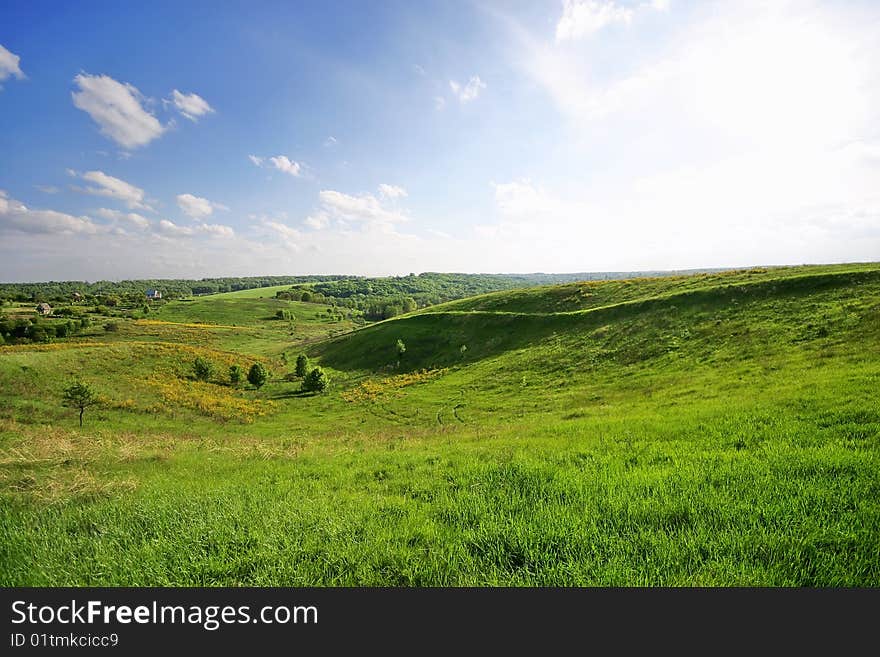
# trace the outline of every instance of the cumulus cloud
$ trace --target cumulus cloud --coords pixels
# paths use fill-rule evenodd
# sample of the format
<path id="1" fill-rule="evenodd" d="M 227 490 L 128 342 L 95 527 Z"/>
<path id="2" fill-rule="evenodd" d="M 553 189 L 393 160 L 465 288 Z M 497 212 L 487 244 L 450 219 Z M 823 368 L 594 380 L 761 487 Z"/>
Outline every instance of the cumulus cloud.
<path id="1" fill-rule="evenodd" d="M 166 219 L 161 219 L 158 225 L 158 228 L 160 233 L 170 237 L 191 237 L 204 236 L 226 238 L 234 237 L 234 230 L 229 226 L 213 224 L 206 224 L 202 223 L 192 227 L 180 226 Z"/>
<path id="2" fill-rule="evenodd" d="M 160 123 L 157 118 L 143 106 L 144 98 L 137 88 L 127 83 L 121 83 L 106 75 L 91 75 L 82 72 L 74 78 L 74 83 L 79 90 L 72 92 L 73 105 L 89 114 L 100 128 L 100 132 L 126 149 L 131 149 L 144 146 L 162 135 L 168 128 Z"/>
<path id="3" fill-rule="evenodd" d="M 121 202 L 130 208 L 154 211 L 145 201 L 145 194 L 144 190 L 123 180 L 109 175 L 101 171 L 89 171 L 80 175 L 76 171 L 68 170 L 69 175 L 80 178 L 94 184 L 84 188 L 72 187 L 77 191 L 93 195 L 107 197 Z"/>
<path id="4" fill-rule="evenodd" d="M 191 121 L 197 122 L 198 118 L 207 114 L 216 111 L 203 98 L 194 93 L 185 94 L 175 89 L 172 92 L 171 102 L 178 112 Z"/>
<path id="5" fill-rule="evenodd" d="M 398 211 L 385 208 L 379 199 L 371 194 L 364 194 L 355 196 L 332 190 L 322 190 L 319 194 L 321 205 L 321 211 L 328 220 L 335 220 L 344 224 L 351 222 L 370 227 L 390 228 L 392 224 L 408 221 L 407 217 Z"/>
<path id="6" fill-rule="evenodd" d="M 501 214 L 506 220 L 543 222 L 549 216 L 563 216 L 568 209 L 561 201 L 542 188 L 535 186 L 528 178 L 505 183 L 493 184 L 496 204 Z"/>
<path id="7" fill-rule="evenodd" d="M 628 25 L 632 20 L 634 13 L 632 9 L 617 4 L 612 0 L 563 0 L 563 13 L 556 26 L 556 42 L 572 39 L 576 39 L 591 35 L 612 24 L 621 24 Z"/>
<path id="8" fill-rule="evenodd" d="M 488 86 L 476 75 L 471 77 L 467 83 L 463 85 L 451 79 L 449 83 L 453 95 L 457 97 L 461 103 L 466 103 L 476 99 L 479 95 L 482 89 L 484 89 Z"/>
<path id="9" fill-rule="evenodd" d="M 140 229 L 147 229 L 150 225 L 150 220 L 140 214 L 134 213 L 126 213 L 116 210 L 104 208 L 100 208 L 94 213 L 102 218 L 119 222 L 124 222 L 132 225 Z"/>
<path id="10" fill-rule="evenodd" d="M 26 78 L 20 67 L 20 57 L 14 54 L 10 51 L 0 44 L 0 82 L 12 77 L 20 80 Z M 3 85 L 0 85 L 1 90 Z"/>
<path id="11" fill-rule="evenodd" d="M 253 155 L 248 155 L 249 160 L 257 167 L 271 167 L 294 177 L 299 177 L 302 172 L 302 163 L 294 161 L 283 155 L 279 155 L 266 158 L 261 156 Z"/>
<path id="12" fill-rule="evenodd" d="M 291 160 L 285 156 L 280 155 L 278 156 L 270 157 L 269 162 L 278 170 L 293 176 L 296 177 L 300 175 L 301 169 L 300 163 Z"/>
<path id="13" fill-rule="evenodd" d="M 0 230 L 6 230 L 34 234 L 94 234 L 99 232 L 99 228 L 88 216 L 75 216 L 52 210 L 31 209 L 21 202 L 9 196 L 6 191 L 0 189 Z"/>
<path id="14" fill-rule="evenodd" d="M 380 184 L 378 188 L 379 194 L 381 198 L 394 199 L 408 196 L 407 190 L 399 186 L 384 184 Z"/>
<path id="15" fill-rule="evenodd" d="M 195 220 L 201 221 L 212 214 L 215 209 L 220 210 L 228 210 L 228 207 L 219 203 L 216 203 L 204 198 L 185 193 L 176 196 L 177 205 L 184 214 Z"/>

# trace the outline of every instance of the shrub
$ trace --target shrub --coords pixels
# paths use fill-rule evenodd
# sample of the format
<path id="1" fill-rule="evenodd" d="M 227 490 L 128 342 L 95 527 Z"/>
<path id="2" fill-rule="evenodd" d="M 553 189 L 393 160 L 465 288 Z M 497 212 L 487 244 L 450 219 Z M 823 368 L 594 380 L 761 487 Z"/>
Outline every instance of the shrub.
<path id="1" fill-rule="evenodd" d="M 295 371 L 297 376 L 303 378 L 307 375 L 309 366 L 309 359 L 305 354 L 301 354 L 297 357 Z"/>
<path id="2" fill-rule="evenodd" d="M 402 359 L 406 351 L 406 347 L 404 342 L 400 339 L 398 339 L 396 345 L 396 350 L 398 359 Z"/>
<path id="3" fill-rule="evenodd" d="M 116 322 L 109 322 L 104 324 L 103 328 L 104 328 L 105 332 L 119 332 L 119 324 Z"/>
<path id="4" fill-rule="evenodd" d="M 302 390 L 308 392 L 323 392 L 328 386 L 330 381 L 328 376 L 324 370 L 318 366 L 308 372 L 302 383 Z"/>
<path id="5" fill-rule="evenodd" d="M 260 363 L 254 363 L 251 367 L 248 373 L 248 381 L 253 385 L 258 388 L 262 387 L 268 379 L 268 372 L 264 366 Z"/>
<path id="6" fill-rule="evenodd" d="M 206 358 L 200 356 L 196 358 L 193 364 L 193 371 L 196 379 L 202 381 L 208 381 L 214 373 L 214 364 Z"/>
<path id="7" fill-rule="evenodd" d="M 237 386 L 242 380 L 243 376 L 243 372 L 242 368 L 238 365 L 234 365 L 230 367 L 229 374 L 230 381 L 233 386 Z"/>

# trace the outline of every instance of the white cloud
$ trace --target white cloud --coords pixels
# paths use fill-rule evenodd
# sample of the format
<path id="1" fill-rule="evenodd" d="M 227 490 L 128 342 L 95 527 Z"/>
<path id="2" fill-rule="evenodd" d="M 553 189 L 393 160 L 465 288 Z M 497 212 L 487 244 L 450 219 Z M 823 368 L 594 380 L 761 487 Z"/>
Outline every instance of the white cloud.
<path id="1" fill-rule="evenodd" d="M 85 172 L 81 176 L 72 170 L 68 170 L 69 175 L 80 177 L 84 180 L 98 186 L 88 186 L 83 189 L 74 186 L 75 190 L 94 195 L 106 197 L 120 201 L 130 208 L 137 209 L 153 210 L 145 201 L 145 194 L 144 190 L 118 178 L 108 175 L 101 171 L 91 171 Z"/>
<path id="2" fill-rule="evenodd" d="M 563 13 L 556 26 L 556 38 L 557 42 L 591 35 L 609 25 L 617 23 L 627 25 L 632 21 L 634 10 L 618 5 L 612 0 L 563 0 Z"/>
<path id="3" fill-rule="evenodd" d="M 299 177 L 302 173 L 303 164 L 294 161 L 283 155 L 273 156 L 268 158 L 255 155 L 248 155 L 248 157 L 255 166 L 261 167 L 265 166 L 274 168 L 282 172 L 290 175 L 294 177 Z"/>
<path id="4" fill-rule="evenodd" d="M 287 157 L 282 155 L 270 157 L 269 162 L 278 170 L 293 176 L 296 177 L 300 175 L 301 171 L 301 167 L 300 163 L 291 160 Z"/>
<path id="5" fill-rule="evenodd" d="M 446 105 L 446 99 L 441 96 L 435 96 L 434 99 L 435 109 L 439 111 L 444 109 Z"/>
<path id="6" fill-rule="evenodd" d="M 151 222 L 145 217 L 136 213 L 126 213 L 116 210 L 104 208 L 100 208 L 94 213 L 105 219 L 121 222 L 127 222 L 141 229 L 149 228 Z"/>
<path id="7" fill-rule="evenodd" d="M 449 83 L 453 94 L 458 98 L 461 103 L 466 103 L 476 99 L 479 95 L 482 89 L 484 89 L 488 86 L 481 80 L 479 76 L 472 76 L 464 86 L 451 79 Z"/>
<path id="8" fill-rule="evenodd" d="M 193 227 L 180 226 L 166 219 L 161 219 L 158 226 L 160 234 L 162 234 L 173 237 L 191 237 L 204 236 L 226 238 L 234 237 L 235 233 L 231 227 L 223 225 L 201 223 Z"/>
<path id="9" fill-rule="evenodd" d="M 325 212 L 320 212 L 309 216 L 303 221 L 306 225 L 316 230 L 320 230 L 328 226 L 330 218 Z"/>
<path id="10" fill-rule="evenodd" d="M 8 196 L 7 192 L 0 190 L 0 229 L 33 234 L 94 234 L 99 232 L 99 227 L 95 225 L 89 217 L 83 216 L 78 217 L 52 210 L 35 210 L 29 208 L 19 201 Z"/>
<path id="11" fill-rule="evenodd" d="M 381 198 L 394 199 L 408 196 L 407 190 L 399 186 L 384 184 L 380 184 L 378 188 L 379 194 Z"/>
<path id="12" fill-rule="evenodd" d="M 0 83 L 10 77 L 14 77 L 20 80 L 26 78 L 20 67 L 20 57 L 14 54 L 0 44 Z M 3 85 L 0 85 L 1 90 Z"/>
<path id="13" fill-rule="evenodd" d="M 567 210 L 563 203 L 554 197 L 541 187 L 536 187 L 528 178 L 507 183 L 493 184 L 495 192 L 495 202 L 502 215 L 506 220 L 543 222 L 548 216 L 563 216 Z"/>
<path id="14" fill-rule="evenodd" d="M 382 205 L 381 201 L 371 194 L 365 194 L 358 196 L 353 196 L 333 190 L 322 190 L 319 194 L 323 213 L 328 217 L 344 225 L 350 222 L 358 223 L 365 226 L 389 228 L 392 224 L 408 221 L 408 218 L 398 211 L 386 209 Z"/>
<path id="15" fill-rule="evenodd" d="M 35 185 L 35 188 L 40 191 L 47 194 L 56 194 L 60 192 L 60 188 L 55 186 L 47 185 Z"/>
<path id="16" fill-rule="evenodd" d="M 144 98 L 137 88 L 130 84 L 121 83 L 106 75 L 92 75 L 81 73 L 73 79 L 79 90 L 72 92 L 73 103 L 78 108 L 89 114 L 99 127 L 102 134 L 112 139 L 124 148 L 130 149 L 143 146 L 162 135 L 167 128 L 160 123 L 153 114 L 147 111 L 142 104 Z"/>
<path id="17" fill-rule="evenodd" d="M 330 136 L 325 140 L 324 145 L 325 147 L 329 147 L 334 146 L 339 143 L 338 142 L 338 141 L 334 136 Z"/>
<path id="18" fill-rule="evenodd" d="M 215 209 L 222 210 L 228 210 L 227 206 L 213 202 L 205 198 L 195 196 L 186 192 L 185 194 L 176 195 L 176 201 L 178 206 L 184 214 L 197 221 L 201 221 L 212 214 Z"/>
<path id="19" fill-rule="evenodd" d="M 298 230 L 286 224 L 276 221 L 267 220 L 261 223 L 275 238 L 279 238 L 287 248 L 294 250 L 300 250 L 300 243 L 303 238 L 303 234 Z"/>
<path id="20" fill-rule="evenodd" d="M 215 111 L 203 98 L 194 93 L 188 94 L 183 94 L 175 88 L 172 92 L 172 97 L 171 101 L 176 109 L 185 117 L 194 122 L 200 117 Z"/>

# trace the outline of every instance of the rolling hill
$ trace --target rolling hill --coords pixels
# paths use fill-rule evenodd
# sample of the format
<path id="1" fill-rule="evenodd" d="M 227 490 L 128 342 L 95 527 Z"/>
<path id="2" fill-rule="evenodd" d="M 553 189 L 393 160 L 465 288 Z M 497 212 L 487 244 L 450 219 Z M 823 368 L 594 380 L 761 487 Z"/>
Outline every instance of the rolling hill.
<path id="1" fill-rule="evenodd" d="M 296 303 L 294 333 L 271 318 L 277 300 L 238 293 L 170 303 L 153 322 L 127 321 L 118 333 L 49 344 L 0 346 L 0 527 L 2 584 L 351 585 L 687 585 L 878 586 L 880 570 L 880 263 L 714 272 L 689 276 L 580 282 L 487 294 L 442 304 L 360 328 L 329 319 L 323 306 Z M 80 429 L 59 400 L 63 384 L 74 375 L 94 384 L 104 401 Z M 321 396 L 302 393 L 292 371 L 294 357 L 302 350 L 330 373 L 332 387 Z M 265 387 L 233 386 L 224 378 L 229 365 L 263 362 L 274 372 Z M 207 383 L 191 380 L 191 361 L 197 355 L 213 360 L 219 373 Z"/>

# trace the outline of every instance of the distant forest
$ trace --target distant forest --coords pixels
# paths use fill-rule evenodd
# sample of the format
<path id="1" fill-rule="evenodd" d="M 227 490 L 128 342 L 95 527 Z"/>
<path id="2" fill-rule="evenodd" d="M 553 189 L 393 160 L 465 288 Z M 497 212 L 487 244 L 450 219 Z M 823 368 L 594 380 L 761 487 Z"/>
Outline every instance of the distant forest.
<path id="1" fill-rule="evenodd" d="M 178 279 L 150 279 L 111 281 L 57 281 L 30 283 L 0 283 L 0 302 L 64 303 L 70 301 L 74 294 L 80 294 L 83 300 L 109 305 L 130 304 L 143 300 L 148 289 L 159 290 L 164 300 L 168 300 L 273 286 L 290 285 L 290 290 L 276 293 L 277 297 L 309 302 L 325 303 L 360 310 L 366 319 L 379 320 L 435 304 L 489 292 L 586 280 L 620 279 L 641 276 L 662 276 L 718 270 L 705 269 L 684 271 L 618 272 L 586 272 L 562 274 L 474 274 L 429 272 L 404 276 L 371 277 L 336 275 L 277 276 L 206 278 L 198 280 Z"/>

